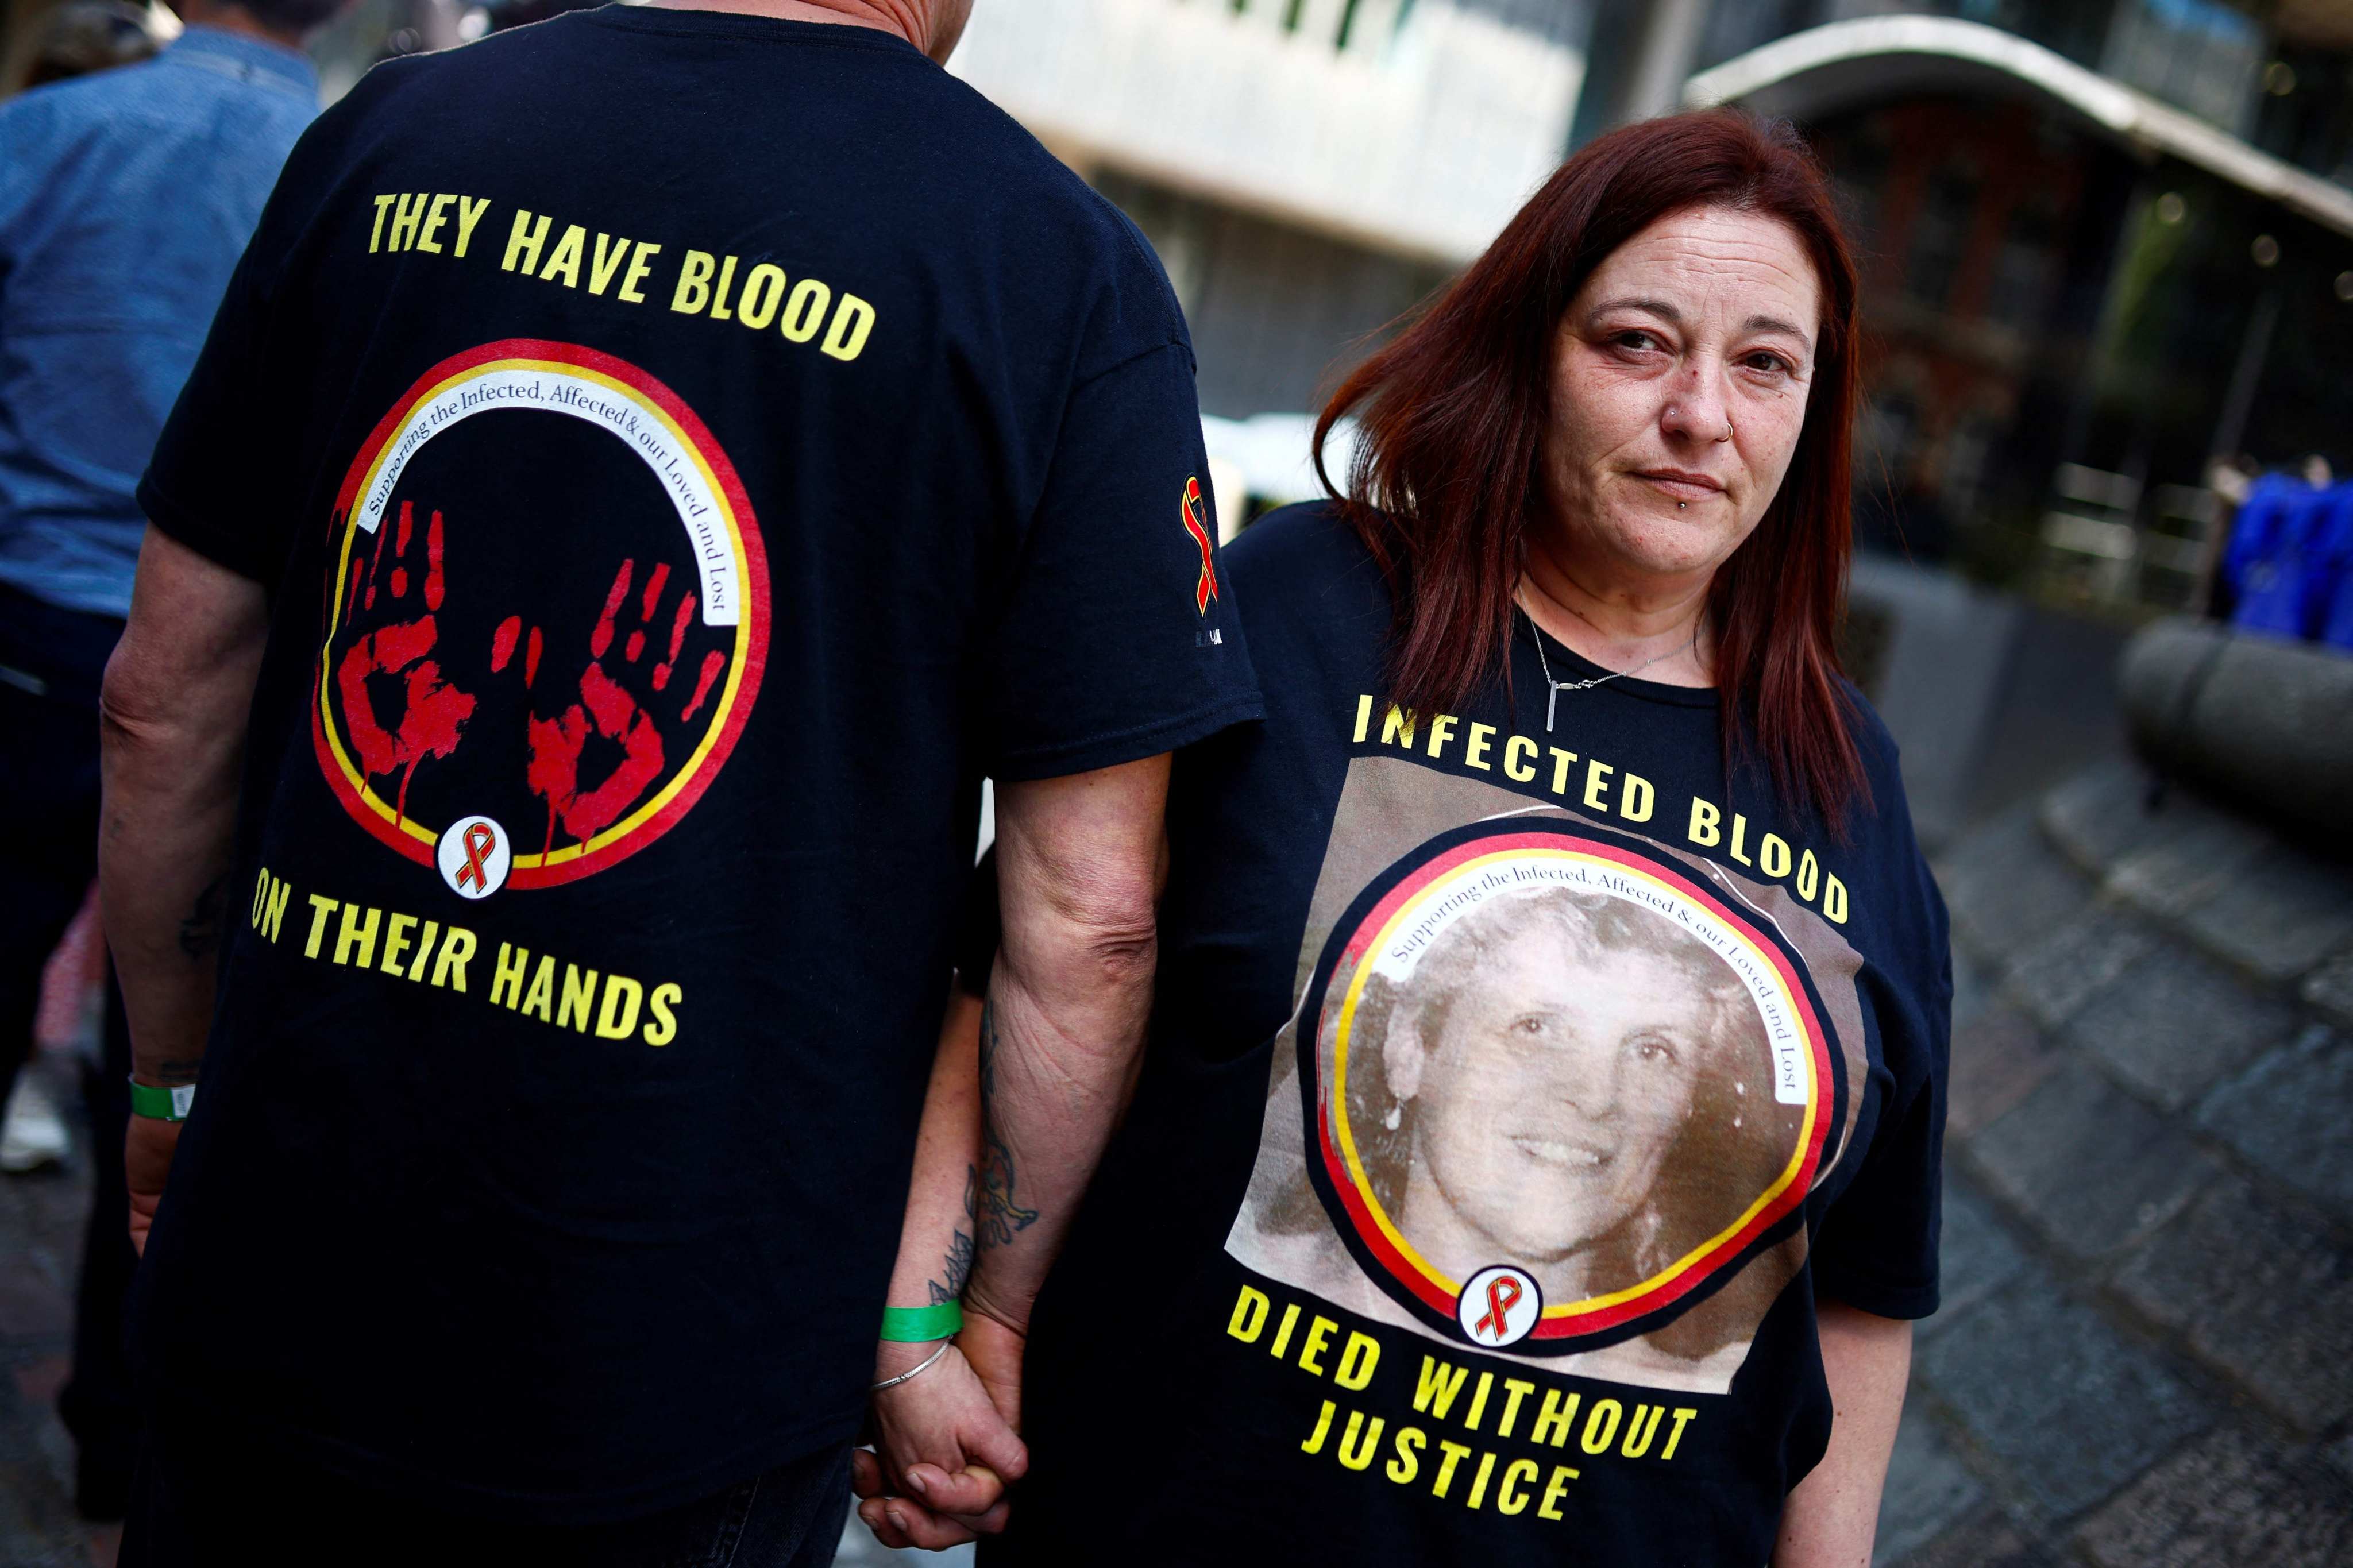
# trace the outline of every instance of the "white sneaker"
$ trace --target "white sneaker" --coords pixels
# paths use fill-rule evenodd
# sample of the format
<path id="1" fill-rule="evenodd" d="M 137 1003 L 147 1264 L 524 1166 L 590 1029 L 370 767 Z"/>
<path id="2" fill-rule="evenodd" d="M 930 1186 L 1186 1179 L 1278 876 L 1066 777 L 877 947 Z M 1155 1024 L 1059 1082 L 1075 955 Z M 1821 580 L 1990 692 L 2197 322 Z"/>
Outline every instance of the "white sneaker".
<path id="1" fill-rule="evenodd" d="M 54 1100 L 31 1070 L 19 1071 L 0 1130 L 0 1172 L 20 1175 L 63 1163 L 70 1148 L 70 1136 Z"/>

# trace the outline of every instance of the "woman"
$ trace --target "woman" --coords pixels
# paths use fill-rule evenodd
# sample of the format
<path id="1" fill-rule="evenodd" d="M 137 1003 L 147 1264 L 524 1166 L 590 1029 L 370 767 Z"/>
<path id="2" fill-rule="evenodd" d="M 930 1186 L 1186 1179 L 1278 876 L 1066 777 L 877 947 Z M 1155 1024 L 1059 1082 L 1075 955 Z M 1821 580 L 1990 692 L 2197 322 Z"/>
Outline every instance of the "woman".
<path id="1" fill-rule="evenodd" d="M 1141 1085 L 1029 1325 L 1020 1396 L 1030 1467 L 990 1563 L 1559 1562 L 1821 1564 L 1865 1562 L 1916 1318 L 1935 1310 L 1937 1177 L 1949 986 L 1944 914 L 1910 830 L 1890 743 L 1831 653 L 1845 572 L 1857 309 L 1854 272 L 1820 171 L 1788 132 L 1716 111 L 1627 127 L 1577 153 L 1422 317 L 1346 380 L 1318 429 L 1352 416 L 1361 435 L 1343 491 L 1260 521 L 1224 561 L 1267 697 L 1268 721 L 1180 756 L 1172 792 L 1158 995 Z M 947 1378 L 879 1396 L 886 1428 L 919 1421 L 959 1385 Z M 954 1528 L 908 1500 L 866 1505 L 894 1540 Z M 991 1324 L 971 1348 L 1001 1376 L 1008 1325 Z"/>

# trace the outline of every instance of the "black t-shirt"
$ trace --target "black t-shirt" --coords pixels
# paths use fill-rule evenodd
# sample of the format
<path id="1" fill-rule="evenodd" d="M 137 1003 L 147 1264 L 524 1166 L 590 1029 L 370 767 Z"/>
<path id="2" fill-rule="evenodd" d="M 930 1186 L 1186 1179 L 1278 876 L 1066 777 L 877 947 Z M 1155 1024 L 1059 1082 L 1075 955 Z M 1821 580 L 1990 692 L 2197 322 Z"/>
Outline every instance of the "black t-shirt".
<path id="1" fill-rule="evenodd" d="M 1216 563 L 1187 334 L 1164 276 L 1134 228 L 1006 117 L 901 40 L 859 27 L 614 6 L 374 70 L 296 149 L 158 450 L 140 499 L 164 531 L 269 588 L 273 626 L 253 710 L 219 1012 L 142 1287 L 139 1356 L 162 1389 L 387 1486 L 521 1517 L 591 1521 L 665 1507 L 852 1434 L 861 1408 L 976 827 L 978 781 L 1069 774 L 1169 750 L 1259 712 L 1254 683 Z"/>
<path id="2" fill-rule="evenodd" d="M 1379 696 L 1390 605 L 1379 574 L 1335 512 L 1317 506 L 1263 519 L 1226 556 L 1268 702 L 1268 721 L 1191 747 L 1176 762 L 1158 999 L 1140 1089 L 1038 1306 L 1028 1349 L 1025 1427 L 1034 1463 L 996 1562 L 1762 1564 L 1788 1491 L 1822 1453 L 1831 1417 L 1813 1329 L 1818 1296 L 1900 1319 L 1933 1311 L 1949 975 L 1945 914 L 1912 836 L 1889 741 L 1873 720 L 1858 725 L 1875 804 L 1843 840 L 1742 767 L 1726 784 L 1715 693 L 1629 679 L 1560 696 L 1552 726 L 1532 628 L 1516 626 L 1510 680 L 1454 714 L 1398 714 Z M 1557 679 L 1607 673 L 1547 640 Z"/>

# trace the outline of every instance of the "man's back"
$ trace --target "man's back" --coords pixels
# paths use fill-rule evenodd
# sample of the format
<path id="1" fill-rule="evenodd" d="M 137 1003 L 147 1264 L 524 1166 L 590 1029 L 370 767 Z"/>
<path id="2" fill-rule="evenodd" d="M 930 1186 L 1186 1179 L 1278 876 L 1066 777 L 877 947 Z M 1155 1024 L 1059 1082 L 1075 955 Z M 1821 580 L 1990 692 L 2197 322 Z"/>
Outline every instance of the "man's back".
<path id="1" fill-rule="evenodd" d="M 865 28 L 610 7 L 376 71 L 298 148 L 141 496 L 159 529 L 272 589 L 274 624 L 248 737 L 232 942 L 202 1087 L 150 1249 L 142 1352 L 174 1397 L 245 1412 L 354 1473 L 520 1514 L 588 1521 L 691 1498 L 854 1431 L 936 1021 L 978 780 L 1071 773 L 1162 752 L 1254 711 L 1247 665 L 1210 571 L 1188 342 L 1166 284 L 1132 229 L 1008 121 L 903 43 Z"/>
<path id="2" fill-rule="evenodd" d="M 0 107 L 0 581 L 63 608 L 121 617 L 125 612 L 142 521 L 131 492 L 289 150 L 316 112 L 316 80 L 300 55 L 255 39 L 198 26 L 153 61 L 33 90 Z"/>

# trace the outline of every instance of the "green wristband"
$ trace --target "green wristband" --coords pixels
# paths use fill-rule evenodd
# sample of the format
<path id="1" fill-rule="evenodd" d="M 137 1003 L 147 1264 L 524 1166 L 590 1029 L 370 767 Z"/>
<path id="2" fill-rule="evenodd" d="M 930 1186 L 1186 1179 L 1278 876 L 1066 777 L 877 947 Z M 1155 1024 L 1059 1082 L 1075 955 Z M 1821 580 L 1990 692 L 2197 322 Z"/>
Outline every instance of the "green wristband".
<path id="1" fill-rule="evenodd" d="M 145 1118 L 177 1122 L 185 1119 L 192 1105 L 195 1086 L 192 1084 L 164 1087 L 142 1084 L 133 1079 L 131 1084 L 132 1109 L 134 1115 Z"/>
<path id="2" fill-rule="evenodd" d="M 918 1342 L 950 1339 L 961 1330 L 964 1319 L 959 1301 L 953 1300 L 923 1308 L 884 1308 L 880 1340 L 892 1342 Z"/>

